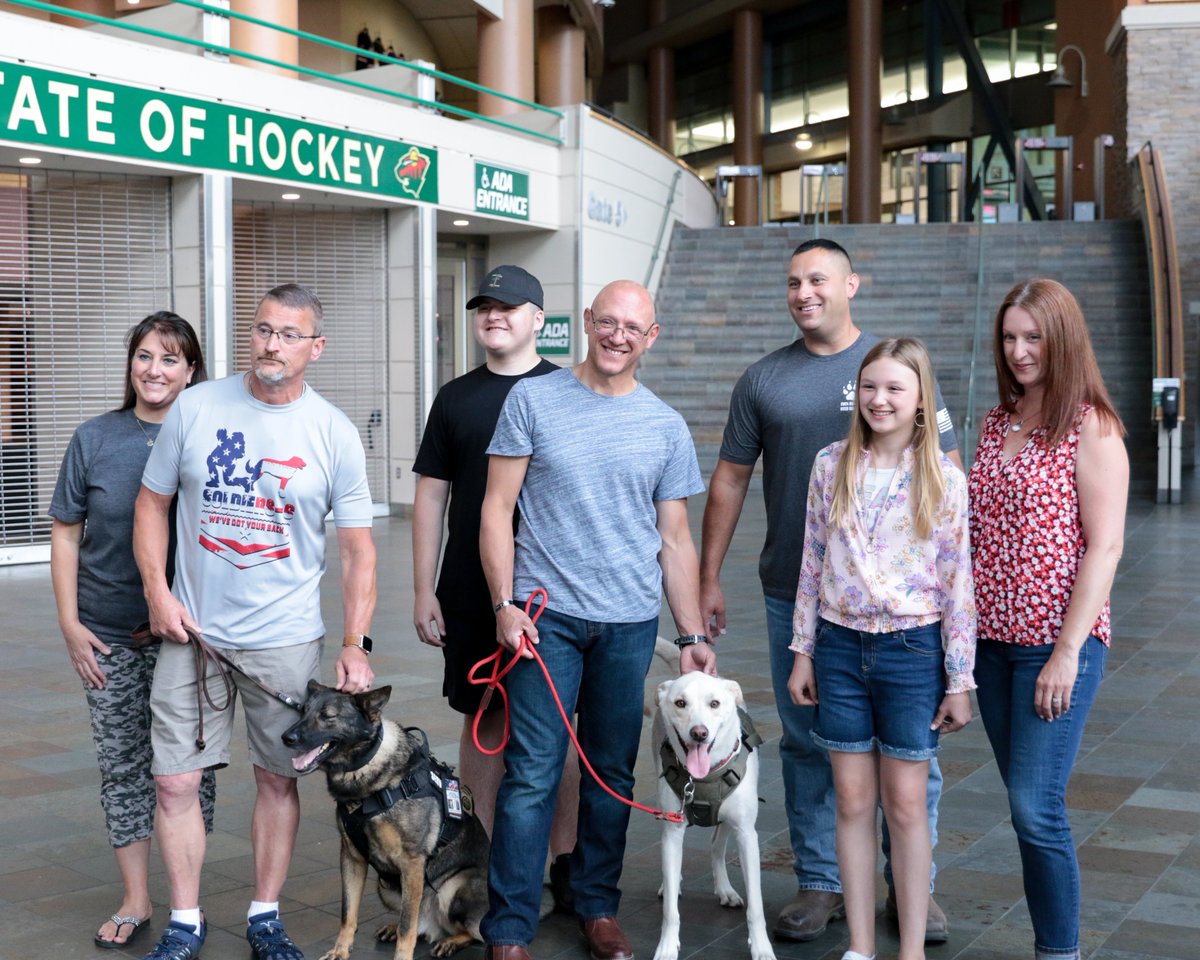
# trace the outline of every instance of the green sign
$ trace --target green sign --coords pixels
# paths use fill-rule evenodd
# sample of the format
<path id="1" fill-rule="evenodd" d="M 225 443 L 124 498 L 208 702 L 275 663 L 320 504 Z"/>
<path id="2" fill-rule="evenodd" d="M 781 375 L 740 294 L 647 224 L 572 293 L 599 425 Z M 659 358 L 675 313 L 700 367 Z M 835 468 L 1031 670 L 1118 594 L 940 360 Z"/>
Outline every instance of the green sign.
<path id="1" fill-rule="evenodd" d="M 44 149 L 67 149 L 96 155 L 155 160 L 185 167 L 247 175 L 279 181 L 436 203 L 438 199 L 436 150 L 219 102 L 197 99 L 0 61 L 0 138 Z"/>
<path id="2" fill-rule="evenodd" d="M 536 344 L 537 353 L 542 356 L 570 356 L 572 352 L 571 348 L 572 324 L 571 317 L 567 315 L 554 316 L 546 315 L 542 330 L 537 333 Z"/>
<path id="3" fill-rule="evenodd" d="M 490 213 L 514 219 L 529 220 L 529 174 L 504 169 L 487 164 L 475 162 L 475 211 L 482 213 Z"/>

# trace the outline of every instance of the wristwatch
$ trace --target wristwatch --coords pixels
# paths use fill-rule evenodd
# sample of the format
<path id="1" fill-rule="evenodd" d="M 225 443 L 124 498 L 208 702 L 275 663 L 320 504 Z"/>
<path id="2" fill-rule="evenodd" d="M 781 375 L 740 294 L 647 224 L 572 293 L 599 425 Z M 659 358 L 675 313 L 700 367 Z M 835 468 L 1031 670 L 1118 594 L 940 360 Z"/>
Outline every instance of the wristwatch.
<path id="1" fill-rule="evenodd" d="M 673 641 L 675 645 L 681 649 L 688 646 L 700 643 L 710 643 L 709 637 L 703 634 L 695 634 L 693 635 L 684 635 L 678 637 Z"/>
<path id="2" fill-rule="evenodd" d="M 369 654 L 372 652 L 373 646 L 372 638 L 364 634 L 346 634 L 343 639 L 343 647 L 357 647 L 363 650 L 364 653 Z"/>

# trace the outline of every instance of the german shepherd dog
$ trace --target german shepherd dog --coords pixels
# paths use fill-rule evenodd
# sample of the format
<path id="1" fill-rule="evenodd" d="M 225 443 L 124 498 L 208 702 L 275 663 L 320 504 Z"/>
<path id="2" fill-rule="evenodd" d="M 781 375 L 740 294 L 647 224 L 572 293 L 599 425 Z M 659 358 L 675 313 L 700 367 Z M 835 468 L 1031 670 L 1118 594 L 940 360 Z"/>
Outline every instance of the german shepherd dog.
<path id="1" fill-rule="evenodd" d="M 489 841 L 484 828 L 470 808 L 469 793 L 462 795 L 451 769 L 430 756 L 424 732 L 381 718 L 381 712 L 390 697 L 391 687 L 350 695 L 311 681 L 301 719 L 281 735 L 285 745 L 302 751 L 292 762 L 299 772 L 324 769 L 329 792 L 337 802 L 342 890 L 341 926 L 334 946 L 320 960 L 347 960 L 352 948 L 369 865 L 377 871 L 379 897 L 400 919 L 378 930 L 377 939 L 397 941 L 393 960 L 411 960 L 418 935 L 431 940 L 434 957 L 446 957 L 480 937 L 479 924 L 488 907 L 487 880 Z"/>

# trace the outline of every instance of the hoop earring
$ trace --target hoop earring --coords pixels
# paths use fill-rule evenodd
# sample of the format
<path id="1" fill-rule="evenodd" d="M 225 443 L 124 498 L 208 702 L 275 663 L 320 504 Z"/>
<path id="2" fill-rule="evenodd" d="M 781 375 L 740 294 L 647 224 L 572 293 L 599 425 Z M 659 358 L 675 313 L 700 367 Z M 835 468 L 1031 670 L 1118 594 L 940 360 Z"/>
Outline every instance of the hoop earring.
<path id="1" fill-rule="evenodd" d="M 926 422 L 923 409 L 918 409 L 917 413 L 914 419 L 914 422 L 917 427 L 922 429 L 926 427 Z"/>

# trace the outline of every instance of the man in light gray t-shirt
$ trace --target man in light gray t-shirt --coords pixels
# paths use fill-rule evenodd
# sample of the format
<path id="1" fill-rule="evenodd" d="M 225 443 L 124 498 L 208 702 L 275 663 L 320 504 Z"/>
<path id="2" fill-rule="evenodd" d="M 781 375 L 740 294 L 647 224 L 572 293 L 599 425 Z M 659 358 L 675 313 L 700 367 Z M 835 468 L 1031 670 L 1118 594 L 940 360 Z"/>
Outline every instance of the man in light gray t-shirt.
<path id="1" fill-rule="evenodd" d="M 798 246 L 789 265 L 787 303 L 802 337 L 751 365 L 735 385 L 718 462 L 712 477 L 704 515 L 701 557 L 701 608 L 707 627 L 716 634 L 725 633 L 725 603 L 719 575 L 741 511 L 756 461 L 762 455 L 767 531 L 759 567 L 766 608 L 773 686 L 783 731 L 780 747 L 791 843 L 799 892 L 781 912 L 774 931 L 776 938 L 807 941 L 820 936 L 829 921 L 844 915 L 835 839 L 836 817 L 835 795 L 828 755 L 810 740 L 815 708 L 794 705 L 786 687 L 794 659 L 789 648 L 805 528 L 805 506 L 813 461 L 818 450 L 847 435 L 857 400 L 857 376 L 862 360 L 878 338 L 854 326 L 849 306 L 860 285 L 845 249 L 831 240 L 817 239 Z M 953 425 L 938 390 L 936 419 L 943 448 L 958 463 Z M 936 844 L 936 815 L 942 780 L 936 759 L 931 762 L 927 797 L 932 840 Z M 926 942 L 946 940 L 946 918 L 931 899 Z M 886 822 L 883 851 L 890 852 Z M 890 885 L 890 859 L 884 869 Z"/>
<path id="2" fill-rule="evenodd" d="M 692 442 L 683 419 L 634 378 L 638 360 L 659 334 L 651 298 L 641 285 L 620 280 L 603 288 L 585 315 L 588 357 L 575 367 L 517 383 L 509 393 L 489 449 L 489 480 L 481 517 L 481 556 L 497 618 L 497 640 L 507 650 L 520 650 L 522 633 L 535 643 L 569 716 L 575 712 L 581 747 L 602 781 L 622 796 L 630 797 L 642 720 L 643 683 L 653 652 L 664 589 L 680 636 L 681 670 L 716 668 L 699 611 L 697 556 L 687 523 L 686 498 L 704 490 Z M 526 649 L 505 681 L 510 704 L 510 740 L 505 751 L 506 769 L 497 800 L 489 869 L 490 909 L 481 926 L 488 958 L 523 959 L 536 932 L 551 818 L 569 737 L 539 667 Z M 569 871 L 575 907 L 593 957 L 630 960 L 633 950 L 616 920 L 629 807 L 605 793 L 593 779 L 581 781 L 578 836 Z M 537 588 L 545 588 L 549 598 L 535 627 L 520 605 Z M 511 516 L 519 505 L 521 520 L 515 540 Z"/>

